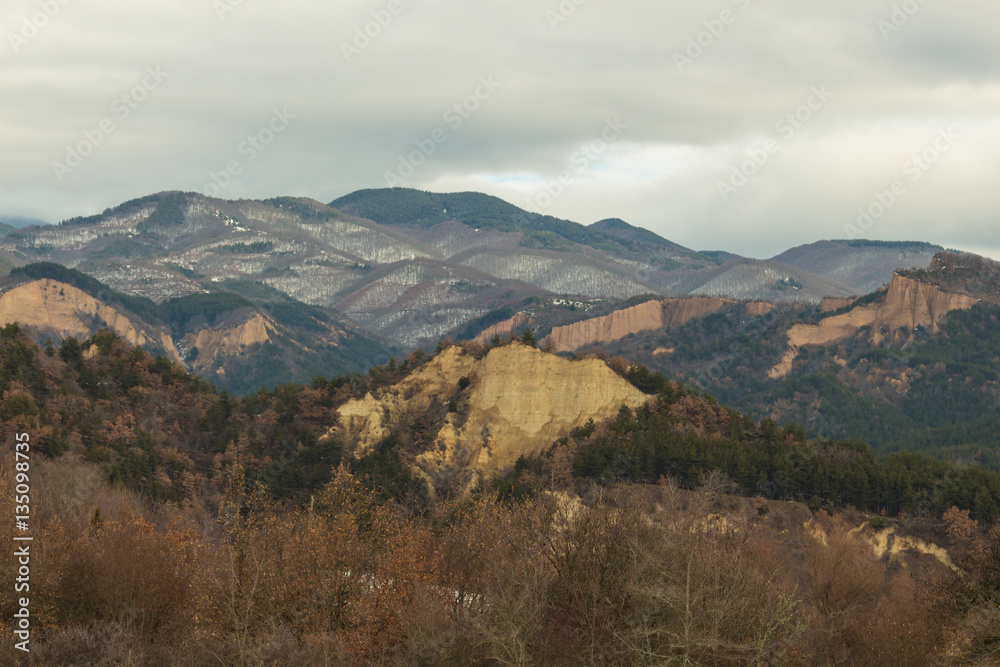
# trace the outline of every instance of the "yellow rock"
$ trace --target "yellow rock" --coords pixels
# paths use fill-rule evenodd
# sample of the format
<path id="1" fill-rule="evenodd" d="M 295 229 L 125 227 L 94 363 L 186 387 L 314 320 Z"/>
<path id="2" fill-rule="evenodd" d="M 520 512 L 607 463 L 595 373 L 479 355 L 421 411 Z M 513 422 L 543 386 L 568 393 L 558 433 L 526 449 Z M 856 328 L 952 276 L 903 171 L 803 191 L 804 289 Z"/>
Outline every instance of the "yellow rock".
<path id="1" fill-rule="evenodd" d="M 271 335 L 275 330 L 275 325 L 270 319 L 257 313 L 253 318 L 241 325 L 226 329 L 202 329 L 198 333 L 186 336 L 184 342 L 187 349 L 197 348 L 198 354 L 193 363 L 194 368 L 203 368 L 208 366 L 219 356 L 234 356 L 242 353 L 252 345 L 271 342 Z"/>
<path id="2" fill-rule="evenodd" d="M 342 437 L 357 455 L 363 454 L 396 428 L 404 426 L 414 417 L 454 399 L 460 406 L 459 412 L 448 412 L 429 446 L 417 455 L 415 465 L 437 490 L 448 487 L 470 488 L 479 476 L 488 477 L 511 467 L 521 455 L 537 455 L 570 430 L 592 418 L 597 421 L 614 416 L 623 404 L 636 408 L 651 398 L 614 373 L 603 361 L 595 358 L 571 361 L 516 342 L 490 351 L 481 361 L 465 353 L 460 346 L 453 345 L 398 384 L 362 399 L 349 401 L 339 409 L 340 423 L 328 435 Z M 459 378 L 468 376 L 470 383 L 466 390 L 458 391 Z"/>
<path id="3" fill-rule="evenodd" d="M 0 324 L 15 322 L 63 337 L 88 337 L 97 327 L 106 327 L 132 345 L 145 345 L 155 341 L 162 347 L 174 361 L 180 362 L 180 358 L 170 338 L 164 333 L 148 332 L 137 326 L 121 313 L 73 286 L 52 280 L 44 279 L 19 286 L 0 295 Z"/>
<path id="4" fill-rule="evenodd" d="M 965 310 L 976 304 L 979 300 L 970 296 L 946 292 L 934 286 L 897 275 L 893 279 L 886 294 L 875 302 L 859 306 L 843 314 L 825 318 L 815 325 L 795 325 L 788 331 L 789 349 L 782 359 L 769 373 L 770 378 L 775 379 L 787 376 L 792 368 L 792 363 L 800 347 L 807 345 L 824 345 L 851 337 L 864 327 L 872 326 L 872 342 L 879 345 L 887 334 L 889 338 L 902 329 L 912 330 L 919 326 L 936 333 L 947 312 L 958 309 Z"/>
<path id="5" fill-rule="evenodd" d="M 612 342 L 643 331 L 682 326 L 693 320 L 716 312 L 736 302 L 719 298 L 689 298 L 656 300 L 613 312 L 608 315 L 554 328 L 547 339 L 554 344 L 554 351 L 573 351 L 587 346 Z M 771 304 L 754 304 L 754 311 L 767 312 L 764 307 Z"/>

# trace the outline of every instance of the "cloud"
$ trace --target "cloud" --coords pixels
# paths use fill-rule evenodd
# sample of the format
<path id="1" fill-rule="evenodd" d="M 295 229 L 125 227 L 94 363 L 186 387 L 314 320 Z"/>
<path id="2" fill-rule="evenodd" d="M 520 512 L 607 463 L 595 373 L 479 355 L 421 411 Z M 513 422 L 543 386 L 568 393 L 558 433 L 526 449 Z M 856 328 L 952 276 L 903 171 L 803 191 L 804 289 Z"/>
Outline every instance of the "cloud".
<path id="1" fill-rule="evenodd" d="M 887 34 L 883 21 L 893 22 L 893 2 L 800 3 L 789 0 L 715 0 L 705 3 L 598 2 L 594 0 L 533 0 L 320 2 L 295 0 L 278 5 L 252 0 L 152 0 L 142 3 L 14 0 L 5 15 L 0 56 L 0 213 L 56 219 L 103 210 L 128 198 L 168 189 L 200 190 L 238 154 L 241 143 L 265 127 L 276 106 L 297 116 L 284 132 L 243 166 L 223 195 L 234 198 L 296 194 L 328 201 L 357 188 L 385 186 L 387 175 L 439 128 L 447 134 L 407 180 L 410 186 L 438 190 L 477 189 L 525 206 L 569 169 L 574 177 L 545 212 L 586 223 L 615 215 L 686 245 L 767 257 L 798 243 L 843 236 L 859 210 L 900 176 L 905 161 L 927 148 L 940 128 L 954 128 L 961 138 L 864 234 L 874 238 L 913 238 L 992 252 L 1000 248 L 995 225 L 1000 202 L 992 193 L 1000 171 L 1000 48 L 993 36 L 1000 8 L 988 0 L 926 4 Z M 108 117 L 116 126 L 61 182 L 52 168 Z M 718 187 L 770 138 L 781 146 L 724 202 Z M 145 68 L 160 66 L 170 76 L 120 119 L 111 106 L 141 82 Z M 817 85 L 833 94 L 790 138 L 776 124 L 801 108 Z M 629 125 L 620 138 L 578 170 L 580 150 L 598 140 L 608 118 Z M 472 109 L 461 107 L 488 75 L 503 85 Z M 55 5 L 59 10 L 37 21 L 40 12 Z"/>

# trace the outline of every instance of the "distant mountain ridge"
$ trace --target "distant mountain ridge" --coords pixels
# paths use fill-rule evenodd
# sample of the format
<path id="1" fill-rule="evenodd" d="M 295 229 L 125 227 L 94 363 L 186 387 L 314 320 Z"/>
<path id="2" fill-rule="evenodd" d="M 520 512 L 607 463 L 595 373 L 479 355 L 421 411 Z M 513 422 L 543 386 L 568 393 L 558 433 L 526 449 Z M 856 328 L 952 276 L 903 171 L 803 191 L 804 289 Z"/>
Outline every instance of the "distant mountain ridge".
<path id="1" fill-rule="evenodd" d="M 122 294 L 75 270 L 60 265 L 40 263 L 17 268 L 0 283 L 0 324 L 17 322 L 40 342 L 48 339 L 58 341 L 69 337 L 86 338 L 105 327 L 131 344 L 165 356 L 219 386 L 239 394 L 253 391 L 264 385 L 274 386 L 291 381 L 307 381 L 318 374 L 333 375 L 362 371 L 389 358 L 390 348 L 356 330 L 335 323 L 322 311 L 291 300 L 260 301 L 230 292 L 194 294 L 157 304 L 145 298 Z"/>
<path id="2" fill-rule="evenodd" d="M 893 242 L 862 240 L 843 240 L 839 241 L 822 241 L 790 249 L 772 259 L 805 270 L 833 281 L 839 282 L 854 290 L 857 295 L 866 294 L 888 283 L 896 269 L 927 268 L 935 255 L 946 249 L 924 242 Z"/>
<path id="3" fill-rule="evenodd" d="M 727 253 L 699 253 L 614 217 L 587 225 L 525 211 L 496 197 L 474 192 L 443 194 L 396 188 L 357 191 L 326 204 L 300 197 L 228 201 L 182 192 L 165 192 L 125 202 L 96 215 L 75 217 L 56 225 L 10 230 L 0 241 L 0 267 L 50 262 L 77 269 L 118 293 L 160 304 L 204 294 L 240 294 L 254 303 L 244 313 L 260 311 L 276 324 L 254 324 L 257 339 L 272 326 L 288 331 L 275 309 L 307 326 L 292 339 L 312 328 L 332 326 L 375 342 L 390 354 L 435 345 L 444 337 L 474 337 L 506 320 L 528 322 L 540 333 L 579 320 L 584 313 L 607 314 L 629 299 L 698 297 L 781 304 L 818 304 L 825 297 L 849 298 L 865 293 L 854 286 L 890 275 L 897 268 L 927 269 L 931 258 L 920 244 L 876 252 L 852 242 L 831 242 L 795 249 L 772 260 L 747 259 Z M 819 274 L 809 258 L 822 250 L 828 260 Z M 910 252 L 914 261 L 899 265 L 900 252 Z"/>
<path id="4" fill-rule="evenodd" d="M 766 418 L 803 424 L 814 437 L 864 439 L 878 452 L 921 451 L 965 465 L 977 464 L 1000 470 L 1000 451 L 994 435 L 1000 427 L 1000 263 L 967 253 L 937 252 L 927 269 L 896 270 L 888 285 L 858 298 L 828 299 L 818 306 L 798 303 L 772 304 L 763 312 L 749 312 L 750 303 L 734 303 L 718 309 L 705 309 L 683 322 L 664 324 L 659 301 L 607 311 L 579 314 L 576 321 L 552 328 L 554 339 L 576 354 L 595 352 L 619 356 L 663 372 L 666 376 L 717 396 L 725 404 L 741 408 L 757 419 Z"/>
<path id="5" fill-rule="evenodd" d="M 21 216 L 0 216 L 0 224 L 14 228 L 21 228 L 31 226 L 41 226 L 49 224 L 45 221 L 37 218 Z"/>

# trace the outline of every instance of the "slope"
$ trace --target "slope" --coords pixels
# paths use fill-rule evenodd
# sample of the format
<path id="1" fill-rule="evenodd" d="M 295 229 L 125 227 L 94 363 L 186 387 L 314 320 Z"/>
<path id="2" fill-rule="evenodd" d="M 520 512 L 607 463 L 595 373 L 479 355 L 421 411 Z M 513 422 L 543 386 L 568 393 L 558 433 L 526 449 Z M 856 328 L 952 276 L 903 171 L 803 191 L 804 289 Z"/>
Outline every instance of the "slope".
<path id="1" fill-rule="evenodd" d="M 231 292 L 195 294 L 156 304 L 146 299 L 120 294 L 85 274 L 54 264 L 34 264 L 16 269 L 0 286 L 0 323 L 16 322 L 29 330 L 39 342 L 46 339 L 87 338 L 105 327 L 131 344 L 159 353 L 238 395 L 256 390 L 264 384 L 273 385 L 297 380 L 304 381 L 316 375 L 336 375 L 361 370 L 388 358 L 389 350 L 383 345 L 333 322 L 323 312 L 287 298 L 260 303 Z"/>
<path id="2" fill-rule="evenodd" d="M 338 409 L 340 424 L 327 437 L 338 437 L 358 456 L 366 454 L 393 432 L 408 428 L 410 420 L 419 414 L 426 428 L 413 453 L 415 468 L 439 491 L 467 492 L 484 480 L 512 468 L 521 456 L 536 456 L 558 439 L 590 419 L 601 420 L 614 416 L 623 405 L 635 408 L 651 398 L 614 373 L 604 362 L 593 358 L 573 362 L 518 343 L 492 348 L 480 359 L 458 345 L 449 347 L 424 366 L 395 385 L 346 403 Z"/>
<path id="3" fill-rule="evenodd" d="M 944 250 L 940 247 L 920 242 L 889 242 L 862 240 L 833 240 L 818 242 L 790 249 L 773 258 L 776 261 L 806 270 L 833 281 L 840 282 L 860 294 L 871 292 L 881 287 L 890 281 L 895 270 L 912 268 L 923 269 L 928 267 L 935 254 Z"/>

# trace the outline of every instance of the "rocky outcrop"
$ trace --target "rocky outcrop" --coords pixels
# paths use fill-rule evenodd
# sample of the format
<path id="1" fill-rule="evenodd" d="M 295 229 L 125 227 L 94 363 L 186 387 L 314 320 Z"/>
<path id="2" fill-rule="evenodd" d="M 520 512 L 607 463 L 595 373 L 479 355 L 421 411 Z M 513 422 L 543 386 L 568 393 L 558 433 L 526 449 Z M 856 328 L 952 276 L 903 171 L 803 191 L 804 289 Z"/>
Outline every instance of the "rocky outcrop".
<path id="1" fill-rule="evenodd" d="M 508 319 L 487 328 L 477 336 L 475 337 L 474 341 L 484 344 L 489 344 L 495 336 L 500 336 L 502 340 L 513 334 L 520 334 L 524 329 L 537 323 L 528 313 L 521 312 Z"/>
<path id="2" fill-rule="evenodd" d="M 759 317 L 767 314 L 773 311 L 776 307 L 773 303 L 762 301 L 756 301 L 752 302 L 743 303 L 746 314 L 751 317 Z"/>
<path id="3" fill-rule="evenodd" d="M 736 302 L 720 298 L 683 298 L 651 301 L 614 312 L 608 315 L 554 328 L 547 340 L 551 342 L 555 351 L 573 351 L 592 345 L 609 343 L 643 331 L 682 326 L 693 320 L 715 313 Z"/>
<path id="4" fill-rule="evenodd" d="M 944 548 L 919 538 L 897 534 L 895 527 L 888 527 L 881 530 L 864 531 L 863 535 L 871 546 L 876 557 L 887 559 L 891 564 L 906 567 L 907 563 L 904 557 L 907 553 L 914 553 L 928 555 L 936 559 L 943 565 L 955 572 L 960 571 Z"/>
<path id="5" fill-rule="evenodd" d="M 446 412 L 428 447 L 416 456 L 414 466 L 435 489 L 468 490 L 478 480 L 509 468 L 523 455 L 536 455 L 572 429 L 591 419 L 600 420 L 614 416 L 623 404 L 634 408 L 643 404 L 650 398 L 617 375 L 601 360 L 594 358 L 572 361 L 517 343 L 492 349 L 483 359 L 476 359 L 458 346 L 450 347 L 395 386 L 344 404 L 339 410 L 340 423 L 327 435 L 342 438 L 360 456 L 393 430 L 404 425 L 415 416 L 432 414 L 453 399 L 459 408 L 454 412 Z M 469 378 L 469 386 L 459 389 L 459 379 Z"/>
<path id="6" fill-rule="evenodd" d="M 865 327 L 871 327 L 871 341 L 875 346 L 888 341 L 898 341 L 900 334 L 921 327 L 933 333 L 937 332 L 942 321 L 947 313 L 953 310 L 964 310 L 970 308 L 979 301 L 975 297 L 947 292 L 937 287 L 902 276 L 895 275 L 885 295 L 871 303 L 858 306 L 843 314 L 825 318 L 815 325 L 795 325 L 788 331 L 789 347 L 780 363 L 770 370 L 769 375 L 772 379 L 784 377 L 790 373 L 798 348 L 808 345 L 825 345 L 849 338 Z"/>
<path id="7" fill-rule="evenodd" d="M 187 349 L 197 349 L 197 354 L 191 361 L 191 365 L 198 370 L 210 366 L 218 356 L 235 356 L 246 352 L 251 346 L 271 342 L 271 336 L 276 330 L 274 322 L 257 312 L 248 322 L 230 328 L 216 329 L 207 328 L 185 337 L 184 344 Z"/>
<path id="8" fill-rule="evenodd" d="M 180 362 L 180 358 L 171 339 L 165 332 L 149 330 L 132 322 L 128 317 L 75 287 L 49 279 L 42 279 L 16 287 L 0 295 L 0 324 L 17 322 L 58 338 L 91 336 L 97 329 L 105 327 L 132 345 L 139 346 L 152 344 L 161 348 L 176 362 Z"/>
<path id="9" fill-rule="evenodd" d="M 827 297 L 819 304 L 819 311 L 822 313 L 827 313 L 836 311 L 848 307 L 854 303 L 857 300 L 853 298 Z"/>

